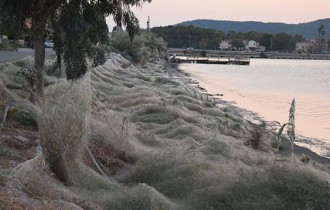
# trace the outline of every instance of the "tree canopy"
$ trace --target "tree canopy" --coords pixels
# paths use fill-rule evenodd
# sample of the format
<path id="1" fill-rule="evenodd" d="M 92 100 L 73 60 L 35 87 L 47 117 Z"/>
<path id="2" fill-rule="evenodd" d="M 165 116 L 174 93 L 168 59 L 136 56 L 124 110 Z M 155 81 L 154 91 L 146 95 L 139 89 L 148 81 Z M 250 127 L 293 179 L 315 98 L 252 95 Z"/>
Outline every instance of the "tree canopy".
<path id="1" fill-rule="evenodd" d="M 187 26 L 189 27 L 179 25 L 179 26 L 155 27 L 150 30 L 158 36 L 162 37 L 167 42 L 169 47 L 178 48 L 186 48 L 190 47 L 204 49 L 218 49 L 220 41 L 226 36 L 223 32 L 210 29 L 204 29 L 192 26 Z"/>
<path id="2" fill-rule="evenodd" d="M 108 29 L 106 23 L 105 18 L 110 15 L 114 16 L 114 21 L 120 26 L 125 26 L 131 38 L 134 36 L 138 29 L 138 20 L 130 9 L 131 6 L 141 6 L 145 2 L 151 2 L 151 0 L 0 0 L 0 32 L 12 35 L 14 37 L 18 37 L 25 26 L 26 20 L 31 20 L 34 38 L 35 54 L 35 62 L 34 66 L 36 73 L 35 83 L 37 96 L 43 100 L 44 94 L 43 70 L 45 58 L 45 34 L 47 23 L 52 23 L 54 31 L 54 35 L 55 49 L 60 63 L 63 57 L 66 66 L 68 79 L 75 79 L 86 72 L 87 68 L 87 58 L 92 59 L 95 66 L 105 62 L 104 52 L 99 46 L 107 42 Z"/>

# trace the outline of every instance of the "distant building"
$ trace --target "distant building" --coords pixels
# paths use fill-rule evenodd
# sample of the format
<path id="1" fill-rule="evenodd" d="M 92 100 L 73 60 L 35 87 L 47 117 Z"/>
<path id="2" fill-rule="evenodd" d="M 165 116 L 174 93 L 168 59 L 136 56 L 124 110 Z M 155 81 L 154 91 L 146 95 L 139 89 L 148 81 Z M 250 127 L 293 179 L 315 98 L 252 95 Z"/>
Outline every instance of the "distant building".
<path id="1" fill-rule="evenodd" d="M 232 40 L 222 40 L 220 43 L 220 47 L 219 45 L 220 50 L 230 50 L 232 47 Z"/>
<path id="2" fill-rule="evenodd" d="M 296 51 L 299 52 L 307 52 L 311 50 L 315 44 L 315 39 L 313 43 L 312 39 L 309 43 L 308 41 L 300 42 L 296 43 Z"/>
<path id="3" fill-rule="evenodd" d="M 325 40 L 313 39 L 309 41 L 300 42 L 296 43 L 296 51 L 299 53 L 303 52 L 314 53 L 326 53 L 328 50 L 328 46 L 326 41 Z"/>
<path id="4" fill-rule="evenodd" d="M 261 45 L 259 45 L 259 51 L 261 52 L 265 52 L 266 51 L 266 47 Z"/>
<path id="5" fill-rule="evenodd" d="M 264 52 L 266 48 L 264 48 L 266 47 L 259 44 L 259 43 L 253 40 L 248 41 L 244 42 L 246 43 L 245 45 L 245 49 L 250 52 Z"/>
<path id="6" fill-rule="evenodd" d="M 267 47 L 265 47 L 261 45 L 257 42 L 253 40 L 241 40 L 241 41 L 244 45 L 245 46 L 241 49 L 235 49 L 232 44 L 234 42 L 231 40 L 224 40 L 220 42 L 220 47 L 219 45 L 220 50 L 243 50 L 245 48 L 246 51 L 253 52 L 264 52 L 266 48 Z"/>

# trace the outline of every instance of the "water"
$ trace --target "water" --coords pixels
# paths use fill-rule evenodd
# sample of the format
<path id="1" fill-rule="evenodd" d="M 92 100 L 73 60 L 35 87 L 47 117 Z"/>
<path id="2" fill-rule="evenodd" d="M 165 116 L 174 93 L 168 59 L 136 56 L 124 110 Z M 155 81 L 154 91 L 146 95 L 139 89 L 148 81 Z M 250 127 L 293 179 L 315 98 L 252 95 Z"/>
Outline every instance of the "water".
<path id="1" fill-rule="evenodd" d="M 296 97 L 296 129 L 298 134 L 309 137 L 321 139 L 330 145 L 330 61 L 308 60 L 284 60 L 262 59 L 252 59 L 250 66 L 218 65 L 192 64 L 182 64 L 179 68 L 192 75 L 210 94 L 223 94 L 222 99 L 233 103 L 240 107 L 256 112 L 262 117 L 269 121 L 278 121 L 283 123 L 288 121 L 289 110 L 292 99 Z M 322 153 L 321 149 L 314 148 L 315 152 Z"/>

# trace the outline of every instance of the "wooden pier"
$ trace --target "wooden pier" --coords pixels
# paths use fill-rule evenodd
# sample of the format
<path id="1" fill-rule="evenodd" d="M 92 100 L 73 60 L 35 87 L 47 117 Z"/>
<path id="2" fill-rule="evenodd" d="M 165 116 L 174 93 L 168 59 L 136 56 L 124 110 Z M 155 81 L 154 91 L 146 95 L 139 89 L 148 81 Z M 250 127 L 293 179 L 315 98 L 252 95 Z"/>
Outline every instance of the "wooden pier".
<path id="1" fill-rule="evenodd" d="M 172 63 L 188 63 L 207 64 L 214 64 L 233 65 L 249 65 L 250 63 L 250 59 L 248 58 L 218 58 L 210 57 L 206 58 L 202 57 L 184 57 L 178 56 L 180 57 L 172 57 L 171 60 Z"/>

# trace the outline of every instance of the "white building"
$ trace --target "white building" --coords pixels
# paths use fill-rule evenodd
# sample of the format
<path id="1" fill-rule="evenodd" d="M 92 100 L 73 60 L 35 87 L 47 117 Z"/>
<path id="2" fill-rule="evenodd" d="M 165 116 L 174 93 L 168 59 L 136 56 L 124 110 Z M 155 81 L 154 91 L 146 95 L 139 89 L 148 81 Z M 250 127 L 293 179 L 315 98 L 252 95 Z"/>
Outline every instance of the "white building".
<path id="1" fill-rule="evenodd" d="M 232 48 L 232 41 L 230 40 L 223 40 L 222 42 L 221 40 L 220 47 L 219 45 L 220 50 L 228 50 Z"/>
<path id="2" fill-rule="evenodd" d="M 311 40 L 311 42 L 306 42 L 306 41 L 304 42 L 300 42 L 296 43 L 296 51 L 299 52 L 306 52 L 310 50 L 314 44 Z"/>
<path id="3" fill-rule="evenodd" d="M 261 45 L 257 42 L 253 40 L 250 40 L 250 42 L 249 40 L 245 46 L 245 48 L 247 51 L 254 52 L 263 52 L 265 51 L 265 47 Z"/>

